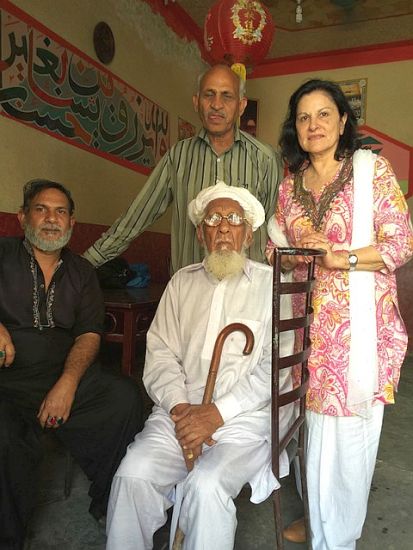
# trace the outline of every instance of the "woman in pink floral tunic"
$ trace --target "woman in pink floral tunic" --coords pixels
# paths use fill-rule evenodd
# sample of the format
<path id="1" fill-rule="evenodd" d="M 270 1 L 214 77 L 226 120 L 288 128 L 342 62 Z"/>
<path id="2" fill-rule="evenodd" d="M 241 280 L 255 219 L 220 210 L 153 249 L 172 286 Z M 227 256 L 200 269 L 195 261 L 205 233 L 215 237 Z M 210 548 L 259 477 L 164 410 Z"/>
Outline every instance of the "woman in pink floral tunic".
<path id="1" fill-rule="evenodd" d="M 315 316 L 311 331 L 312 351 L 309 362 L 310 386 L 307 398 L 308 447 L 307 468 L 313 550 L 353 550 L 361 534 L 381 431 L 384 404 L 393 403 L 407 344 L 407 334 L 398 308 L 395 271 L 413 256 L 413 230 L 406 202 L 389 163 L 385 158 L 359 149 L 355 117 L 339 86 L 329 81 L 311 80 L 300 87 L 291 97 L 280 140 L 281 150 L 291 172 L 280 185 L 277 210 L 269 225 L 270 240 L 266 251 L 270 262 L 274 246 L 293 246 L 325 249 L 326 254 L 316 267 L 317 284 L 313 296 Z M 283 267 L 299 279 L 306 274 L 305 258 L 286 257 Z M 287 539 L 299 541 L 304 525 L 299 521 L 285 532 Z"/>

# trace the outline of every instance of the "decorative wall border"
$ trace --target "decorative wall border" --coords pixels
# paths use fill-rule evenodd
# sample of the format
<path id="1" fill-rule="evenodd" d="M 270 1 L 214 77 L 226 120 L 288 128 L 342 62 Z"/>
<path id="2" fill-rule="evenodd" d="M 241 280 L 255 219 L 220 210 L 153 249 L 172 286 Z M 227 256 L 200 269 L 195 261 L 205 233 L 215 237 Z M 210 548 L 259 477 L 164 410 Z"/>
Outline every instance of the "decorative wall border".
<path id="1" fill-rule="evenodd" d="M 403 189 L 406 200 L 413 196 L 413 147 L 371 127 L 366 125 L 363 125 L 358 128 L 361 134 L 363 146 L 367 146 L 374 152 L 382 153 L 391 163 L 394 171 Z"/>
<path id="2" fill-rule="evenodd" d="M 257 78 L 277 76 L 316 71 L 337 69 L 348 67 L 379 64 L 409 60 L 413 59 L 413 40 L 362 47 L 360 48 L 353 48 L 301 55 L 270 59 L 263 62 L 255 68 L 249 78 Z"/>

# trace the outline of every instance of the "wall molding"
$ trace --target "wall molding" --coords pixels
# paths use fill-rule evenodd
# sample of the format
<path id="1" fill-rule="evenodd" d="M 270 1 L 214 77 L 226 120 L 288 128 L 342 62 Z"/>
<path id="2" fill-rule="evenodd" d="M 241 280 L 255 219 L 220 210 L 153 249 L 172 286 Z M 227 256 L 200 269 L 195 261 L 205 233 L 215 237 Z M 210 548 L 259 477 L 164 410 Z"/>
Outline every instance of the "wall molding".
<path id="1" fill-rule="evenodd" d="M 249 78 L 257 78 L 277 76 L 308 72 L 313 72 L 319 70 L 327 70 L 338 69 L 346 67 L 361 66 L 404 61 L 413 59 L 413 40 L 390 43 L 380 44 L 365 47 L 361 47 L 317 53 L 269 59 L 264 61 L 254 69 Z"/>

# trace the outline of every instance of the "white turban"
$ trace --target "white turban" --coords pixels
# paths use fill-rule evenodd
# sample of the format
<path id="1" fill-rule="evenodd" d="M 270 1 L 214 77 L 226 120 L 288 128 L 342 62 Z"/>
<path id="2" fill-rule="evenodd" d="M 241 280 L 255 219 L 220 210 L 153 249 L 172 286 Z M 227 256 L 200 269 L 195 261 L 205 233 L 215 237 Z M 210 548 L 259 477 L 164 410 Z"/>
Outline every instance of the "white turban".
<path id="1" fill-rule="evenodd" d="M 265 213 L 262 205 L 247 189 L 243 188 L 226 185 L 223 181 L 218 180 L 216 184 L 200 191 L 196 198 L 191 201 L 188 206 L 188 214 L 190 219 L 195 226 L 199 225 L 203 221 L 208 204 L 214 200 L 222 198 L 228 198 L 238 202 L 243 209 L 245 218 L 251 226 L 253 231 L 259 228 L 265 221 Z"/>

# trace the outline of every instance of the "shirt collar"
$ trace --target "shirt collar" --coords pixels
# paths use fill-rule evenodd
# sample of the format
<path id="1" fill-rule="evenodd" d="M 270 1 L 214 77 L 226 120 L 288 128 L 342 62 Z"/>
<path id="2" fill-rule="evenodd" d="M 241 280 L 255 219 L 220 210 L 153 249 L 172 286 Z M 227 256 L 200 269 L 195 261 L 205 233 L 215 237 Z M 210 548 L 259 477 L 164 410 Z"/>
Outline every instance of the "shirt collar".
<path id="1" fill-rule="evenodd" d="M 204 141 L 210 146 L 210 141 L 208 135 L 208 134 L 205 128 L 202 128 L 198 133 L 198 138 L 202 139 Z M 240 144 L 244 144 L 243 140 L 241 139 L 241 135 L 240 131 L 238 127 L 235 127 L 234 136 L 234 142 L 239 142 Z"/>
<path id="2" fill-rule="evenodd" d="M 34 257 L 34 254 L 33 249 L 31 243 L 26 239 L 28 238 L 24 238 L 23 243 L 24 246 L 26 250 L 30 256 Z"/>
<path id="3" fill-rule="evenodd" d="M 202 263 L 199 263 L 191 264 L 185 267 L 184 269 L 190 272 L 194 272 L 200 270 L 200 269 L 204 269 L 203 265 L 203 261 Z"/>
<path id="4" fill-rule="evenodd" d="M 244 267 L 244 273 L 251 282 L 252 279 L 252 265 L 251 260 L 247 258 Z"/>
<path id="5" fill-rule="evenodd" d="M 32 245 L 25 236 L 23 240 L 23 245 L 28 253 L 28 254 L 34 258 L 35 258 Z M 67 253 L 68 251 L 67 247 L 63 247 L 60 252 L 60 255 L 59 262 L 63 261 L 64 257 Z"/>

